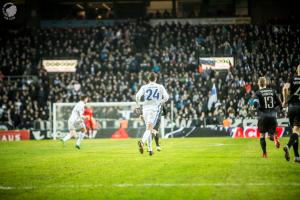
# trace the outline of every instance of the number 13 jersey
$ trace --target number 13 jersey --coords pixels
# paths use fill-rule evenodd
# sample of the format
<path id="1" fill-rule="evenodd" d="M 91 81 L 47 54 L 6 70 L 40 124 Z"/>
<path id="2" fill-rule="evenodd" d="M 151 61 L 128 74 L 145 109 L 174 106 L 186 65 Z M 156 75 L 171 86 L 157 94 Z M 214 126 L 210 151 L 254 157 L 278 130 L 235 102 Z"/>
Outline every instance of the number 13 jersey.
<path id="1" fill-rule="evenodd" d="M 273 89 L 267 88 L 262 88 L 264 89 L 260 89 L 256 94 L 256 98 L 259 100 L 259 105 L 258 110 L 261 112 L 276 112 L 275 108 L 278 106 L 281 107 L 281 102 Z"/>

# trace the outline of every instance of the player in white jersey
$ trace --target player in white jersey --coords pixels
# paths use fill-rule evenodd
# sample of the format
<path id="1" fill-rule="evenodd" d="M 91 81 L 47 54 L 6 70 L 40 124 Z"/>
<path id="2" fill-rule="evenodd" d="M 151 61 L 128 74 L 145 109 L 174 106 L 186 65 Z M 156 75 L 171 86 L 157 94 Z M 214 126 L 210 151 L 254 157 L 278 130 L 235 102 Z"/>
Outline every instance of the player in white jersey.
<path id="1" fill-rule="evenodd" d="M 142 111 L 144 120 L 146 125 L 146 130 L 142 138 L 138 143 L 140 152 L 143 153 L 143 147 L 147 140 L 149 155 L 153 155 L 152 146 L 152 133 L 153 133 L 157 132 L 153 129 L 157 122 L 159 117 L 162 106 L 169 98 L 169 96 L 164 86 L 156 83 L 157 78 L 155 73 L 151 72 L 149 75 L 149 83 L 145 85 L 143 85 L 137 93 L 136 96 L 136 101 L 139 107 L 140 105 L 141 97 L 144 96 L 144 102 Z"/>
<path id="2" fill-rule="evenodd" d="M 81 101 L 78 102 L 73 109 L 70 117 L 68 120 L 68 124 L 69 134 L 68 134 L 62 139 L 61 140 L 64 144 L 67 140 L 71 139 L 71 137 L 76 135 L 76 132 L 78 129 L 79 131 L 79 133 L 77 135 L 78 136 L 75 147 L 78 149 L 80 149 L 80 144 L 84 137 L 86 133 L 86 128 L 84 122 L 84 114 L 83 116 L 85 104 L 87 103 L 89 99 L 87 96 L 83 95 L 82 97 L 81 95 Z"/>

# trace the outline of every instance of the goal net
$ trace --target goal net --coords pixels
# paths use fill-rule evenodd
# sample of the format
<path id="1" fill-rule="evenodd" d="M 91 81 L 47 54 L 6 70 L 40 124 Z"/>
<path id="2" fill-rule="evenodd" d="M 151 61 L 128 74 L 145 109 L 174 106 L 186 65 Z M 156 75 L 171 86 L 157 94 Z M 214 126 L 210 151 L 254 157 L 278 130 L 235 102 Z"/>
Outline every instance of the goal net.
<path id="1" fill-rule="evenodd" d="M 90 102 L 85 106 L 91 108 L 93 112 L 93 131 L 92 138 L 116 138 L 137 137 L 141 137 L 145 130 L 145 126 L 144 123 L 134 111 L 136 107 L 136 102 L 108 102 L 110 103 L 102 102 Z M 70 117 L 72 110 L 76 103 L 53 103 L 53 139 L 64 137 L 68 132 L 68 118 Z M 164 137 L 164 117 L 161 117 L 161 121 L 160 132 L 161 136 Z"/>

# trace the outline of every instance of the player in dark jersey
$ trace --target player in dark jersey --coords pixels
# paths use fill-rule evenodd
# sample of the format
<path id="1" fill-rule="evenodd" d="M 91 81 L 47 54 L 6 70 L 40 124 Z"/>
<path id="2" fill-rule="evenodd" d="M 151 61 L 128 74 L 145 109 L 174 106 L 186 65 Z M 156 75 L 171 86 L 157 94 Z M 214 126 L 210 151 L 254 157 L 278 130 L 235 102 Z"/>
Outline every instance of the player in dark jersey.
<path id="1" fill-rule="evenodd" d="M 288 143 L 283 149 L 285 153 L 285 158 L 288 162 L 290 159 L 289 150 L 291 146 L 293 146 L 294 154 L 295 158 L 294 159 L 295 162 L 300 163 L 299 152 L 298 153 L 299 139 L 298 137 L 300 133 L 300 65 L 298 65 L 297 71 L 297 75 L 292 78 L 291 78 L 290 82 L 285 84 L 283 88 L 283 105 L 285 108 L 288 104 L 288 116 L 292 133 L 290 136 L 289 142 Z"/>
<path id="2" fill-rule="evenodd" d="M 267 88 L 267 81 L 265 77 L 260 77 L 258 81 L 259 89 L 259 90 L 256 94 L 257 101 L 254 104 L 255 107 L 257 107 L 259 116 L 258 123 L 258 127 L 260 134 L 260 143 L 263 153 L 262 157 L 266 158 L 267 157 L 266 146 L 266 142 L 265 137 L 267 132 L 268 132 L 269 138 L 274 141 L 277 148 L 279 148 L 280 144 L 277 137 L 275 132 L 276 132 L 277 123 L 276 114 L 277 116 L 276 107 L 277 107 L 282 105 L 280 100 L 273 89 L 269 88 Z"/>

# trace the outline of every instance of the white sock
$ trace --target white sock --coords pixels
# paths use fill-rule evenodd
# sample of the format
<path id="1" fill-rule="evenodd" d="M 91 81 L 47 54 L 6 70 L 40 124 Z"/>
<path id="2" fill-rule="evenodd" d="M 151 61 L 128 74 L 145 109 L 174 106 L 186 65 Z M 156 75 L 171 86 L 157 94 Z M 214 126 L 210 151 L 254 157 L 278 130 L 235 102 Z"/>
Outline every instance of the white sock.
<path id="1" fill-rule="evenodd" d="M 76 146 L 77 144 L 79 146 L 85 135 L 84 133 L 80 132 L 78 134 L 78 138 L 76 142 Z"/>
<path id="2" fill-rule="evenodd" d="M 148 141 L 148 151 L 152 151 L 152 134 L 149 134 Z"/>
<path id="3" fill-rule="evenodd" d="M 151 134 L 150 130 L 146 130 L 144 133 L 143 137 L 142 138 L 142 143 L 145 144 L 147 139 L 148 139 L 150 134 Z"/>
<path id="4" fill-rule="evenodd" d="M 69 132 L 63 139 L 64 143 L 65 142 L 71 138 L 71 134 Z"/>

